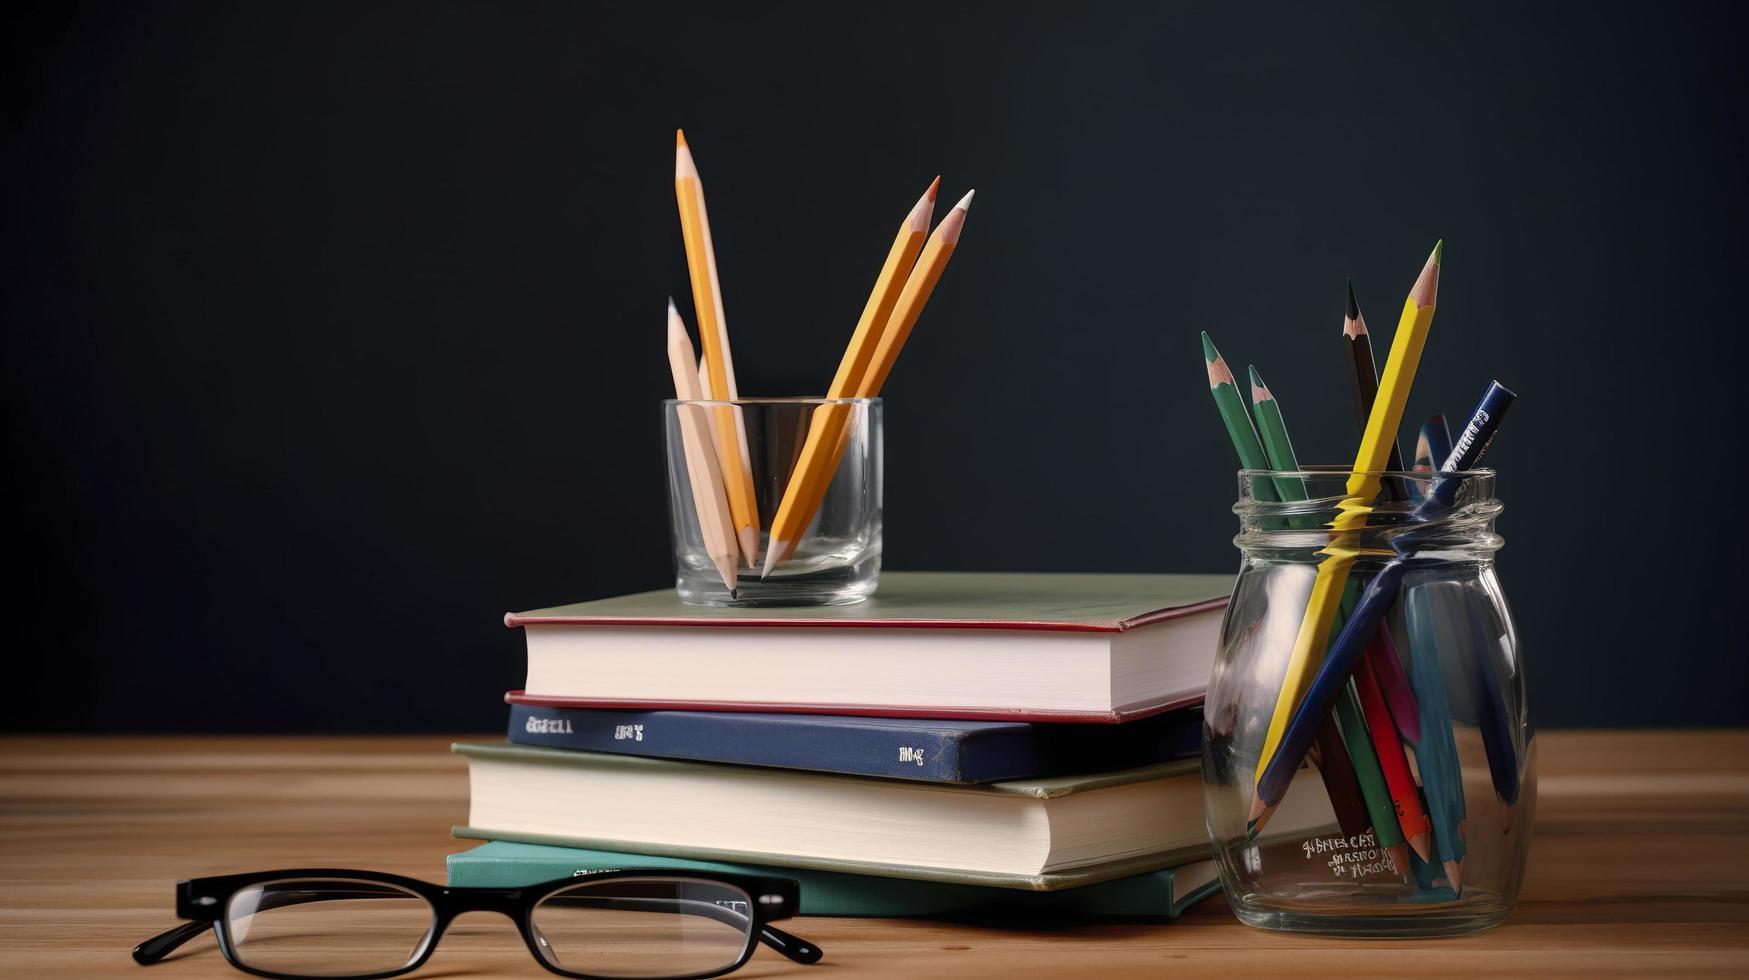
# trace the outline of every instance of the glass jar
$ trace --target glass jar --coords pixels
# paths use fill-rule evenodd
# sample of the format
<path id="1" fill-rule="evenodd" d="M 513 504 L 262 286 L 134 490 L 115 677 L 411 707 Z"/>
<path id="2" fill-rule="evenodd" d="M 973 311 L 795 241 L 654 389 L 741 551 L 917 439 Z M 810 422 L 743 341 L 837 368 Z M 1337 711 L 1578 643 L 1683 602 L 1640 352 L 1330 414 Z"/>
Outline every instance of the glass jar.
<path id="1" fill-rule="evenodd" d="M 663 403 L 672 538 L 677 592 L 684 602 L 695 605 L 759 607 L 852 604 L 876 592 L 882 553 L 883 488 L 882 471 L 883 437 L 881 399 L 792 397 L 685 401 L 668 399 Z M 815 441 L 824 477 L 811 494 L 798 490 L 791 505 L 798 515 L 799 538 L 786 542 L 772 539 L 774 524 L 790 486 Z M 746 540 L 738 540 L 727 482 L 745 465 L 745 498 L 756 520 Z M 722 452 L 725 435 L 735 453 Z"/>
<path id="2" fill-rule="evenodd" d="M 1333 531 L 1351 473 L 1241 471 L 1237 544 L 1243 556 L 1207 698 L 1203 763 L 1206 820 L 1227 895 L 1239 919 L 1259 928 L 1347 936 L 1427 936 L 1463 933 L 1496 925 L 1511 911 L 1522 882 L 1534 813 L 1536 761 L 1515 627 L 1495 570 L 1494 555 L 1504 542 L 1496 532 L 1495 471 L 1480 469 L 1439 477 L 1459 481 L 1453 509 L 1425 521 L 1410 516 L 1428 489 L 1428 473 L 1379 474 L 1381 491 L 1358 531 Z M 1337 628 L 1369 584 L 1392 559 L 1408 558 L 1394 601 L 1345 685 L 1331 687 L 1330 709 L 1300 759 L 1284 758 L 1277 769 L 1293 777 L 1265 824 L 1251 828 L 1266 738 L 1326 548 L 1334 543 L 1358 551 L 1337 614 Z M 1324 650 L 1318 650 L 1304 676 L 1315 673 Z"/>

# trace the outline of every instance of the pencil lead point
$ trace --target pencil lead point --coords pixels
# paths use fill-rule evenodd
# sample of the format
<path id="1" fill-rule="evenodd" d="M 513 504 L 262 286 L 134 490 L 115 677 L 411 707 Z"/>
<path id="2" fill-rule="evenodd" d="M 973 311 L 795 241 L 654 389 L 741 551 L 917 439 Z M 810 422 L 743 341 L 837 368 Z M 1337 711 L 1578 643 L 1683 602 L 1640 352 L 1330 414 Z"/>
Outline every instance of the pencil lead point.
<path id="1" fill-rule="evenodd" d="M 975 194 L 975 189 L 968 191 L 966 195 L 955 205 L 955 208 L 962 210 L 968 210 L 973 198 Z"/>
<path id="2" fill-rule="evenodd" d="M 683 129 L 677 128 L 676 133 L 676 145 L 677 149 L 686 148 L 688 146 Z"/>
<path id="3" fill-rule="evenodd" d="M 937 175 L 929 187 L 926 192 L 927 199 L 932 204 L 936 201 L 941 180 L 941 176 Z"/>
<path id="4" fill-rule="evenodd" d="M 1410 850 L 1406 844 L 1399 843 L 1387 849 L 1389 859 L 1399 877 L 1407 877 L 1410 872 L 1408 856 Z"/>
<path id="5" fill-rule="evenodd" d="M 1220 360 L 1220 355 L 1207 331 L 1200 331 L 1200 337 L 1205 360 L 1212 363 Z"/>
<path id="6" fill-rule="evenodd" d="M 1248 365 L 1248 375 L 1251 387 L 1251 396 L 1253 404 L 1272 400 L 1272 395 L 1254 365 Z"/>
<path id="7" fill-rule="evenodd" d="M 1357 321 L 1361 319 L 1356 296 L 1352 286 L 1352 281 L 1347 282 L 1347 298 L 1346 319 L 1353 321 Z"/>
<path id="8" fill-rule="evenodd" d="M 738 600 L 738 589 L 734 588 L 728 589 L 731 600 Z"/>
<path id="9" fill-rule="evenodd" d="M 1433 249 L 1431 260 L 1434 264 L 1438 264 L 1442 263 L 1443 244 L 1443 239 L 1437 241 Z"/>
<path id="10" fill-rule="evenodd" d="M 667 307 L 668 313 L 672 316 L 678 316 L 678 311 L 675 302 L 671 295 L 667 299 Z"/>
<path id="11" fill-rule="evenodd" d="M 1409 838 L 1409 845 L 1423 862 L 1429 861 L 1431 857 L 1431 834 L 1426 831 Z"/>

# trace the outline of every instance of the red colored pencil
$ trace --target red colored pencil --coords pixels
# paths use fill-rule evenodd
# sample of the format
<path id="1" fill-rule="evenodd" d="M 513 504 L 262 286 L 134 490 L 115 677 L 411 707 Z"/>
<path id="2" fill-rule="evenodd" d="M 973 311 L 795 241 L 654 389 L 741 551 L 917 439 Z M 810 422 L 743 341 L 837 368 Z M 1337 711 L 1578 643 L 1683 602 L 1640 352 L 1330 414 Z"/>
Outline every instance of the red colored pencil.
<path id="1" fill-rule="evenodd" d="M 1355 684 L 1383 775 L 1392 798 L 1404 839 L 1423 861 L 1431 860 L 1431 820 L 1421 801 L 1419 789 L 1410 770 L 1406 754 L 1395 733 L 1389 710 L 1370 666 L 1364 660 L 1354 671 Z M 1380 645 L 1376 636 L 1372 645 Z"/>

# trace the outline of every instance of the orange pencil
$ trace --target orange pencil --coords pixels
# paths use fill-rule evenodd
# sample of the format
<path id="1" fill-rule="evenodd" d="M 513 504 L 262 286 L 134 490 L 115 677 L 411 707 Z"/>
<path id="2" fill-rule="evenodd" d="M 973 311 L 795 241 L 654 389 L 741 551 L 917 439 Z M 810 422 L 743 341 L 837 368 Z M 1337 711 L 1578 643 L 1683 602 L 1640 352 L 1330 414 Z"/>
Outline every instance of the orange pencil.
<path id="1" fill-rule="evenodd" d="M 895 289 L 908 264 L 903 257 L 905 250 L 915 254 L 913 241 L 929 218 L 924 205 L 932 206 L 936 187 L 933 183 L 901 229 L 851 342 L 829 392 L 831 398 L 872 398 L 878 394 L 956 247 L 973 194 L 969 192 L 936 227 L 900 287 Z M 850 416 L 846 406 L 822 406 L 809 435 L 809 445 L 788 486 L 772 524 L 762 577 L 791 555 L 823 499 L 843 449 L 844 426 Z M 891 311 L 889 316 L 880 316 L 879 306 Z M 877 330 L 872 325 L 884 319 L 884 326 Z"/>
<path id="2" fill-rule="evenodd" d="M 719 279 L 701 179 L 682 131 L 676 130 L 675 188 L 700 338 L 709 377 L 704 395 L 710 400 L 731 401 L 738 397 Z M 714 443 L 719 456 L 742 559 L 752 568 L 760 550 L 760 527 L 744 418 L 738 407 L 724 406 L 713 409 Z"/>

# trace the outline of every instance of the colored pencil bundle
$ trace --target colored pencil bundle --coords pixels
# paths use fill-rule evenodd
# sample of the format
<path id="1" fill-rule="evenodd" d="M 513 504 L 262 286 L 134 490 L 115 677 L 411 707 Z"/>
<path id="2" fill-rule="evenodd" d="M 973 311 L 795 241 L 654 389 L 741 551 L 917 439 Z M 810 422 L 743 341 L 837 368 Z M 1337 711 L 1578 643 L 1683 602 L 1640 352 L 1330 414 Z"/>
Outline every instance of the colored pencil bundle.
<path id="1" fill-rule="evenodd" d="M 1463 790 L 1428 598 L 1416 589 L 1404 615 L 1412 642 L 1407 669 L 1383 614 L 1395 605 L 1404 572 L 1433 562 L 1415 556 L 1423 525 L 1451 511 L 1460 481 L 1450 475 L 1476 467 L 1514 396 L 1496 382 L 1487 391 L 1454 450 L 1440 415 L 1421 426 L 1415 464 L 1428 480 L 1380 475 L 1404 470 L 1396 435 L 1433 319 L 1443 248 L 1436 244 L 1406 300 L 1382 378 L 1377 371 L 1368 331 L 1353 289 L 1349 288 L 1343 326 L 1362 438 L 1320 562 L 1256 764 L 1257 790 L 1249 823 L 1253 835 L 1267 822 L 1301 760 L 1310 757 L 1319 768 L 1343 833 L 1369 826 L 1403 879 L 1445 873 L 1443 884 L 1460 891 L 1465 847 Z M 1311 515 L 1296 515 L 1292 504 L 1309 496 L 1287 433 L 1281 404 L 1255 367 L 1250 368 L 1252 412 L 1247 415 L 1231 371 L 1205 332 L 1202 341 L 1211 392 L 1244 469 L 1274 471 L 1250 483 L 1256 499 L 1283 502 L 1287 526 L 1298 529 L 1320 526 Z M 1518 764 L 1509 711 L 1491 664 L 1478 662 L 1469 674 L 1495 790 L 1509 813 L 1518 793 Z M 1382 565 L 1375 545 L 1362 549 L 1361 538 L 1378 500 L 1415 503 L 1407 528 L 1391 539 L 1396 555 Z M 1467 603 L 1467 637 L 1484 642 L 1479 617 Z"/>
<path id="2" fill-rule="evenodd" d="M 683 132 L 676 130 L 675 189 L 703 355 L 694 382 L 681 379 L 680 357 L 690 362 L 692 348 L 672 299 L 669 303 L 669 352 L 677 400 L 724 402 L 708 408 L 708 418 L 680 415 L 685 458 L 707 551 L 733 598 L 739 562 L 753 569 L 761 555 L 762 534 L 745 425 L 739 406 L 731 404 L 739 398 L 717 265 L 701 179 Z M 969 191 L 929 234 L 940 178 L 936 178 L 906 216 L 888 253 L 827 392 L 827 399 L 866 399 L 878 396 L 958 243 L 974 193 Z M 768 530 L 761 578 L 768 575 L 793 553 L 823 500 L 848 444 L 851 405 L 838 402 L 817 407 Z M 704 406 L 681 406 L 705 413 Z"/>

